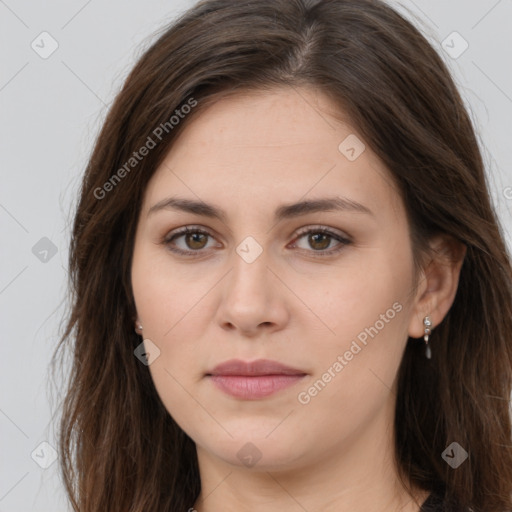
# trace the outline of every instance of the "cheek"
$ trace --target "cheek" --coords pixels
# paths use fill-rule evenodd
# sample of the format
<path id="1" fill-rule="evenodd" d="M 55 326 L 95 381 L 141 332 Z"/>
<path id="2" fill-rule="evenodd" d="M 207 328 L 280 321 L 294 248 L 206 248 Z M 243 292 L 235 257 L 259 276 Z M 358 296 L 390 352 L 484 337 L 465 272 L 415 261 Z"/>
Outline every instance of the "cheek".
<path id="1" fill-rule="evenodd" d="M 181 428 L 191 433 L 191 426 L 205 423 L 204 410 L 196 406 L 192 396 L 195 386 L 202 376 L 202 366 L 199 362 L 200 354 L 197 345 L 204 331 L 201 327 L 199 320 L 208 314 L 205 310 L 206 302 L 202 302 L 201 298 L 211 285 L 203 280 L 199 282 L 192 277 L 181 272 L 177 278 L 176 271 L 161 255 L 145 253 L 141 251 L 134 258 L 132 270 L 132 285 L 138 315 L 144 327 L 144 339 L 149 340 L 157 346 L 160 354 L 148 367 L 157 393 L 165 408 Z"/>
<path id="2" fill-rule="evenodd" d="M 341 438 L 349 438 L 372 422 L 374 418 L 389 402 L 406 341 L 408 306 L 405 300 L 407 296 L 406 279 L 400 282 L 376 273 L 353 273 L 344 281 L 345 287 L 339 291 L 332 291 L 326 296 L 317 296 L 322 313 L 334 332 L 324 334 L 310 353 L 311 360 L 315 360 L 315 375 L 300 389 L 299 412 L 309 417 L 321 418 L 323 430 Z M 318 448 L 327 450 L 332 436 L 326 435 L 320 439 L 310 427 L 301 429 L 300 436 L 305 444 L 314 443 Z"/>
<path id="3" fill-rule="evenodd" d="M 310 355 L 315 362 L 315 375 L 303 390 L 302 398 L 310 404 L 303 405 L 321 416 L 324 410 L 331 411 L 328 422 L 333 422 L 333 426 L 347 425 L 346 410 L 356 422 L 364 423 L 366 418 L 381 407 L 393 386 L 407 338 L 412 265 L 412 258 L 405 247 L 397 251 L 369 250 L 350 261 L 346 260 L 343 267 L 338 269 L 329 286 L 320 286 L 311 298 L 311 308 L 318 312 L 322 320 L 330 329 L 323 332 Z"/>
<path id="4" fill-rule="evenodd" d="M 412 259 L 406 249 L 397 252 L 376 248 L 363 251 L 357 251 L 343 259 L 341 264 L 334 266 L 325 271 L 317 272 L 307 277 L 303 275 L 289 276 L 297 296 L 301 298 L 306 307 L 301 309 L 307 313 L 306 308 L 313 312 L 315 316 L 294 311 L 303 319 L 310 318 L 309 323 L 316 322 L 321 330 L 325 331 L 324 341 L 332 339 L 337 349 L 342 347 L 377 322 L 377 327 L 381 332 L 397 333 L 404 329 L 407 324 L 405 320 L 406 314 L 397 314 L 397 309 L 405 310 L 411 298 L 412 274 Z"/>
<path id="5" fill-rule="evenodd" d="M 137 312 L 144 327 L 144 339 L 148 339 L 158 347 L 159 355 L 148 367 L 158 394 L 167 409 L 178 422 L 182 415 L 197 414 L 192 406 L 190 393 L 201 379 L 205 370 L 204 349 L 199 346 L 205 335 L 205 327 L 212 318 L 212 306 L 206 294 L 215 284 L 218 279 L 212 274 L 198 278 L 193 264 L 179 268 L 170 264 L 168 255 L 164 251 L 156 250 L 151 247 L 144 247 L 134 254 L 132 270 L 132 282 Z"/>
<path id="6" fill-rule="evenodd" d="M 132 285 L 137 312 L 144 327 L 144 335 L 166 343 L 168 338 L 173 337 L 174 332 L 186 323 L 190 328 L 190 319 L 196 317 L 200 308 L 201 299 L 210 285 L 208 279 L 200 279 L 194 278 L 194 270 L 192 265 L 181 268 L 171 265 L 169 255 L 160 247 L 152 247 L 148 244 L 135 249 L 132 267 Z"/>

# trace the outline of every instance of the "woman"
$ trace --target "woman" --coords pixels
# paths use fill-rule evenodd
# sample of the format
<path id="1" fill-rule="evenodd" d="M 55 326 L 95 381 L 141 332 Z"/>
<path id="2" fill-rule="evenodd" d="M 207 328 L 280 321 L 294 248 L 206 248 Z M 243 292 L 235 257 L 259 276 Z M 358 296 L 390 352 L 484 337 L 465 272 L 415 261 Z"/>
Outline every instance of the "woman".
<path id="1" fill-rule="evenodd" d="M 471 122 L 446 66 L 421 34 L 390 7 L 378 0 L 254 0 L 246 2 L 201 1 L 164 32 L 139 60 L 110 110 L 86 170 L 74 224 L 70 256 L 73 309 L 59 348 L 71 347 L 74 362 L 63 409 L 60 450 L 64 481 L 75 511 L 215 510 L 402 511 L 434 510 L 499 512 L 512 509 L 511 383 L 512 279 L 510 260 L 489 196 L 483 163 Z"/>

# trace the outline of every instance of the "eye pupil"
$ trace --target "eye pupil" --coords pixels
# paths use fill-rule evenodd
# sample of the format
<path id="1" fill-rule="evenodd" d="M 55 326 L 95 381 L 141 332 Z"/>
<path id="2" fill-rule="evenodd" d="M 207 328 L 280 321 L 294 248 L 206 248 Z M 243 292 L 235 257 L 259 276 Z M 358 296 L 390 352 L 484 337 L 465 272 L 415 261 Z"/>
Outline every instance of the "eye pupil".
<path id="1" fill-rule="evenodd" d="M 205 245 L 207 235 L 206 235 L 202 233 L 194 232 L 196 233 L 188 233 L 186 236 L 187 245 L 191 248 L 194 249 L 200 249 L 204 247 Z M 198 243 L 198 245 L 195 244 Z M 203 242 L 205 243 L 200 243 Z"/>
<path id="2" fill-rule="evenodd" d="M 312 247 L 316 250 L 320 250 L 325 249 L 329 246 L 330 240 L 330 236 L 326 234 L 322 233 L 314 233 L 316 234 L 309 235 L 309 241 Z M 319 238 L 322 239 L 323 237 L 323 240 L 319 240 Z"/>

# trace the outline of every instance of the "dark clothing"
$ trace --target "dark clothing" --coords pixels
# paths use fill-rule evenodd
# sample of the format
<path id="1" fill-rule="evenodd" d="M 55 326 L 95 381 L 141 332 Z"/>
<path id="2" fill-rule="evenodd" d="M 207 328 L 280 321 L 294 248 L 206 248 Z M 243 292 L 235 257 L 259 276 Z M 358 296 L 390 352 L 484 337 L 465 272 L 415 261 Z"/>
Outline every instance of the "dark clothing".
<path id="1" fill-rule="evenodd" d="M 440 493 L 432 492 L 422 505 L 420 511 L 421 512 L 471 512 L 466 509 L 462 509 L 461 507 L 453 506 L 449 506 L 445 501 L 444 496 Z"/>
<path id="2" fill-rule="evenodd" d="M 437 493 L 431 493 L 422 505 L 420 511 L 421 512 L 445 512 L 445 507 L 443 502 L 443 498 Z"/>

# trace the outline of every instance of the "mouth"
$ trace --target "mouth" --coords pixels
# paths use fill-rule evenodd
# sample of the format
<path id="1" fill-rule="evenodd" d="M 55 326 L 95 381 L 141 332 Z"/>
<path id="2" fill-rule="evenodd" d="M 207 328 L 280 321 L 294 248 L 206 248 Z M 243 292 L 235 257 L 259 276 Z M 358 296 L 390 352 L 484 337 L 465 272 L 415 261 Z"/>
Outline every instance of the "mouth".
<path id="1" fill-rule="evenodd" d="M 205 375 L 218 389 L 231 396 L 246 400 L 253 400 L 263 398 L 274 394 L 297 383 L 308 374 L 302 370 L 296 369 L 271 360 L 260 360 L 249 362 L 238 360 L 231 360 L 218 365 Z"/>

